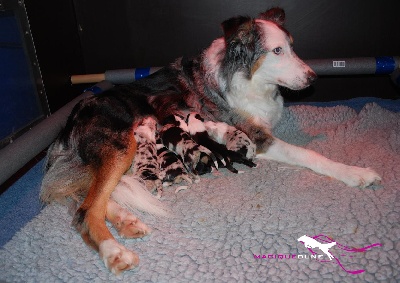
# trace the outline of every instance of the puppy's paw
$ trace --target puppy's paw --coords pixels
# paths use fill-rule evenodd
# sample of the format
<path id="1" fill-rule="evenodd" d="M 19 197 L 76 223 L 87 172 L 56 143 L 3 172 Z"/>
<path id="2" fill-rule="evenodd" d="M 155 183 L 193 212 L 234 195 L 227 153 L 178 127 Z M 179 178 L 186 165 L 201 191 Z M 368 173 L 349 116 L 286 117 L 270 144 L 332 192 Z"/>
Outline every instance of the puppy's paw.
<path id="1" fill-rule="evenodd" d="M 340 175 L 338 179 L 342 181 L 349 186 L 354 187 L 358 187 L 363 188 L 367 187 L 371 185 L 375 185 L 380 184 L 381 180 L 381 178 L 378 173 L 376 173 L 373 169 L 369 168 L 364 168 L 353 166 L 346 166 Z"/>
<path id="2" fill-rule="evenodd" d="M 113 239 L 108 240 L 104 241 L 100 244 L 99 249 L 100 256 L 104 262 L 107 268 L 113 273 L 117 275 L 123 271 L 131 269 L 135 267 L 139 264 L 139 257 L 133 252 L 127 249 Z"/>

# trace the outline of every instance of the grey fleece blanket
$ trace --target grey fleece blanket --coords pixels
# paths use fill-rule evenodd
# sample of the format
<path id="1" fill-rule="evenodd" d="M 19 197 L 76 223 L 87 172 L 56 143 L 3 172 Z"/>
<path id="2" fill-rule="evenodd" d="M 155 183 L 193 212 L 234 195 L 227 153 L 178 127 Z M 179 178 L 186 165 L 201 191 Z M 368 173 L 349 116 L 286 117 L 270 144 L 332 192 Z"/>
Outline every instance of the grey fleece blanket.
<path id="1" fill-rule="evenodd" d="M 153 233 L 146 238 L 137 240 L 116 238 L 126 246 L 139 254 L 141 261 L 137 269 L 115 276 L 108 271 L 96 253 L 88 248 L 70 225 L 71 219 L 66 208 L 56 205 L 48 206 L 9 241 L 0 252 L 0 279 L 9 282 L 187 282 L 399 282 L 400 275 L 400 115 L 383 109 L 375 104 L 368 104 L 359 114 L 347 107 L 320 108 L 308 106 L 294 106 L 287 109 L 281 122 L 276 129 L 275 134 L 286 141 L 315 150 L 332 159 L 352 165 L 372 167 L 382 175 L 382 185 L 364 189 L 350 188 L 337 181 L 314 173 L 309 170 L 267 161 L 257 161 L 258 167 L 254 169 L 236 165 L 246 173 L 235 175 L 224 169 L 204 177 L 187 190 L 175 193 L 173 188 L 166 189 L 162 200 L 171 207 L 175 217 L 167 219 L 158 219 L 148 215 L 139 215 L 144 222 L 153 228 Z M 314 238 L 316 245 L 308 247 L 297 239 L 304 235 Z M 330 246 L 328 252 L 334 257 L 330 260 L 322 250 L 325 243 Z"/>

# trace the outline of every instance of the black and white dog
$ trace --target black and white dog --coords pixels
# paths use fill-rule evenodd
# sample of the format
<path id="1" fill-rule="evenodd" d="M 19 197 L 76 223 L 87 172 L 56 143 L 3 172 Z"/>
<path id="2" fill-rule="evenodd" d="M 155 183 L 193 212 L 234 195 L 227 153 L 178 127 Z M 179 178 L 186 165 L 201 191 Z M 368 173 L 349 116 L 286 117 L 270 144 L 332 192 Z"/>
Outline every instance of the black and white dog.
<path id="1" fill-rule="evenodd" d="M 225 35 L 215 40 L 203 53 L 193 59 L 179 59 L 169 66 L 146 78 L 127 85 L 118 86 L 97 96 L 84 99 L 73 109 L 65 128 L 51 148 L 48 155 L 47 173 L 43 181 L 41 197 L 46 202 L 68 199 L 83 200 L 75 214 L 73 223 L 87 244 L 98 250 L 107 267 L 115 273 L 132 268 L 139 263 L 138 256 L 118 243 L 105 225 L 106 218 L 119 225 L 129 225 L 131 232 L 126 232 L 127 227 L 118 227 L 124 234 L 136 237 L 148 234 L 148 228 L 144 225 L 135 228 L 135 221 L 121 223 L 115 220 L 120 209 L 110 196 L 125 172 L 130 168 L 136 152 L 136 142 L 133 134 L 137 125 L 144 117 L 153 116 L 160 122 L 171 115 L 186 116 L 189 111 L 199 113 L 206 121 L 223 122 L 244 132 L 257 147 L 257 157 L 302 166 L 339 180 L 352 187 L 365 187 L 380 181 L 379 175 L 371 169 L 348 166 L 328 159 L 315 152 L 285 143 L 271 135 L 271 130 L 280 118 L 283 106 L 283 100 L 279 92 L 278 85 L 295 90 L 306 88 L 316 79 L 316 75 L 293 51 L 291 34 L 283 27 L 285 16 L 283 9 L 273 8 L 254 18 L 240 16 L 228 19 L 221 24 Z M 124 219 L 136 219 L 128 217 L 124 214 Z"/>

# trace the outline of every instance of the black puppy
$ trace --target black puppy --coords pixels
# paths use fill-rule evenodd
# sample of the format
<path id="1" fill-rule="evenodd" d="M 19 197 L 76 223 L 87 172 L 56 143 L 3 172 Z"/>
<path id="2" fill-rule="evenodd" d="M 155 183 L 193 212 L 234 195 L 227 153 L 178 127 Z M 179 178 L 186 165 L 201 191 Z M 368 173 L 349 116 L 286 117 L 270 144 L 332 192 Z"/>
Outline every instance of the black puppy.
<path id="1" fill-rule="evenodd" d="M 192 112 L 193 113 L 188 114 L 186 120 L 188 127 L 189 132 L 194 140 L 199 144 L 207 148 L 212 152 L 219 158 L 221 162 L 220 166 L 224 166 L 229 170 L 234 173 L 239 173 L 232 165 L 233 162 L 240 163 L 244 164 L 250 167 L 255 167 L 256 165 L 249 159 L 244 155 L 238 152 L 228 149 L 226 145 L 217 142 L 209 135 L 205 126 L 204 121 L 200 114 Z"/>

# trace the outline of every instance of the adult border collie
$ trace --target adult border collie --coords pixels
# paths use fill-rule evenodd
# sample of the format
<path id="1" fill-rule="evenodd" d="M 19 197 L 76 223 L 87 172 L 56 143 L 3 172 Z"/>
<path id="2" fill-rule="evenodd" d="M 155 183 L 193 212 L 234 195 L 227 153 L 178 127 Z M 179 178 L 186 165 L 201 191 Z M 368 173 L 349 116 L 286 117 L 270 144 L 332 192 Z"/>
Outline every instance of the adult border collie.
<path id="1" fill-rule="evenodd" d="M 192 59 L 179 59 L 169 66 L 146 78 L 130 84 L 118 86 L 97 96 L 84 99 L 74 108 L 63 131 L 49 150 L 47 169 L 42 186 L 41 197 L 44 202 L 66 199 L 83 200 L 75 214 L 73 222 L 87 244 L 98 250 L 107 267 L 115 273 L 134 267 L 139 263 L 138 256 L 118 243 L 104 223 L 107 218 L 118 230 L 131 237 L 140 237 L 148 233 L 150 229 L 109 197 L 124 174 L 130 167 L 136 151 L 136 143 L 133 132 L 140 120 L 150 115 L 161 121 L 170 115 L 187 111 L 200 113 L 205 119 L 224 122 L 244 131 L 257 146 L 257 157 L 302 166 L 337 179 L 353 187 L 365 187 L 380 181 L 379 175 L 371 169 L 344 165 L 330 160 L 315 152 L 285 143 L 271 135 L 271 130 L 281 117 L 283 102 L 277 86 L 283 86 L 295 90 L 306 88 L 316 79 L 316 75 L 294 52 L 292 47 L 293 39 L 284 26 L 285 14 L 281 8 L 272 8 L 254 18 L 241 16 L 230 18 L 222 23 L 224 37 L 218 38 L 200 55 Z"/>

